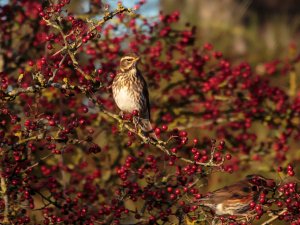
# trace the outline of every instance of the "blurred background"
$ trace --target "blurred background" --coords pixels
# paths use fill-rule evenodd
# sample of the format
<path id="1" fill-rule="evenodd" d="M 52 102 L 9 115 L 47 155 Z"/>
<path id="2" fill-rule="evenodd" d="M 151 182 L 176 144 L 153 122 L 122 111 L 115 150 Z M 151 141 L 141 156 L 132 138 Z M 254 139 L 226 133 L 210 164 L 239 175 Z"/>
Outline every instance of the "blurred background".
<path id="1" fill-rule="evenodd" d="M 188 0 L 184 1 L 178 0 L 160 0 L 160 7 L 165 11 L 180 10 L 182 17 L 182 21 L 188 22 L 199 27 L 198 38 L 200 40 L 211 42 L 228 57 L 238 58 L 249 61 L 252 63 L 269 60 L 279 57 L 285 56 L 287 53 L 288 46 L 299 45 L 300 23 L 300 5 L 298 0 L 289 0 L 285 1 L 277 0 L 225 0 L 221 1 L 215 0 Z"/>

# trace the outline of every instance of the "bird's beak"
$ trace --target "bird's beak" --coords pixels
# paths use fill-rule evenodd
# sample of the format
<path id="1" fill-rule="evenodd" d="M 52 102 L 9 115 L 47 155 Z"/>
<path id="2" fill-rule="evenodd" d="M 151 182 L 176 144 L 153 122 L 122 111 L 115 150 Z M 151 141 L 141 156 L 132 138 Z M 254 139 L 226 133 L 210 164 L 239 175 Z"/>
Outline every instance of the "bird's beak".
<path id="1" fill-rule="evenodd" d="M 140 57 L 138 57 L 134 59 L 134 62 L 136 62 L 140 60 Z"/>

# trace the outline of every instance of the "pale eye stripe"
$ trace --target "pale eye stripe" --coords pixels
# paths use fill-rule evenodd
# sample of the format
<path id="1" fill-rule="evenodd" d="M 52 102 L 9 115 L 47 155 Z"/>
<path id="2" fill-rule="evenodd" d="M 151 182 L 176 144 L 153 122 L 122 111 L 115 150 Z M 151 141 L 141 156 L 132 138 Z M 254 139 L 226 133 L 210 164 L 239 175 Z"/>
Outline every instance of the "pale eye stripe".
<path id="1" fill-rule="evenodd" d="M 122 58 L 122 62 L 124 60 L 130 59 L 134 59 L 135 58 L 130 56 L 126 56 Z"/>

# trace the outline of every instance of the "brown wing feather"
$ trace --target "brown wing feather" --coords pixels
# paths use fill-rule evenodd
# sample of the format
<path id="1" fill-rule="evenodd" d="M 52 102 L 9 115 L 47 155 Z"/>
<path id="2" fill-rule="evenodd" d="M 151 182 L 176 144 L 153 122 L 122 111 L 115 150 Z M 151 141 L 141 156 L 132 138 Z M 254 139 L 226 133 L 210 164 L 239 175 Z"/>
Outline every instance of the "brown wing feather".
<path id="1" fill-rule="evenodd" d="M 206 197 L 199 200 L 204 201 L 205 201 L 213 203 L 217 203 L 222 202 L 225 200 L 227 200 L 234 201 L 242 199 L 248 196 L 250 191 L 249 186 L 245 181 L 242 181 L 235 184 L 228 186 L 226 186 L 211 193 Z M 243 186 L 243 188 L 240 187 Z"/>
<path id="2" fill-rule="evenodd" d="M 146 110 L 145 114 L 146 118 L 144 118 L 150 120 L 151 116 L 150 115 L 150 107 L 149 96 L 148 87 L 146 82 L 144 78 L 141 74 L 139 70 L 137 68 L 137 76 L 139 77 L 143 87 L 142 89 L 142 93 L 144 96 L 146 103 L 145 101 L 146 105 L 145 110 Z"/>

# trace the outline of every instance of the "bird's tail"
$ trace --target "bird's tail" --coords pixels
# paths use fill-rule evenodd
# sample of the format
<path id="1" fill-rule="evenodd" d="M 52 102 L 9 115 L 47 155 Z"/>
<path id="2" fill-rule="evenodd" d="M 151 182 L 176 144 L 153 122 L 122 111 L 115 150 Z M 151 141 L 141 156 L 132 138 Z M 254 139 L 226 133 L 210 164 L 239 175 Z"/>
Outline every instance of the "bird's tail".
<path id="1" fill-rule="evenodd" d="M 157 134 L 155 134 L 149 119 L 141 119 L 139 125 L 140 123 L 141 129 L 147 136 L 148 136 L 156 140 L 158 140 L 157 136 L 155 135 Z"/>

